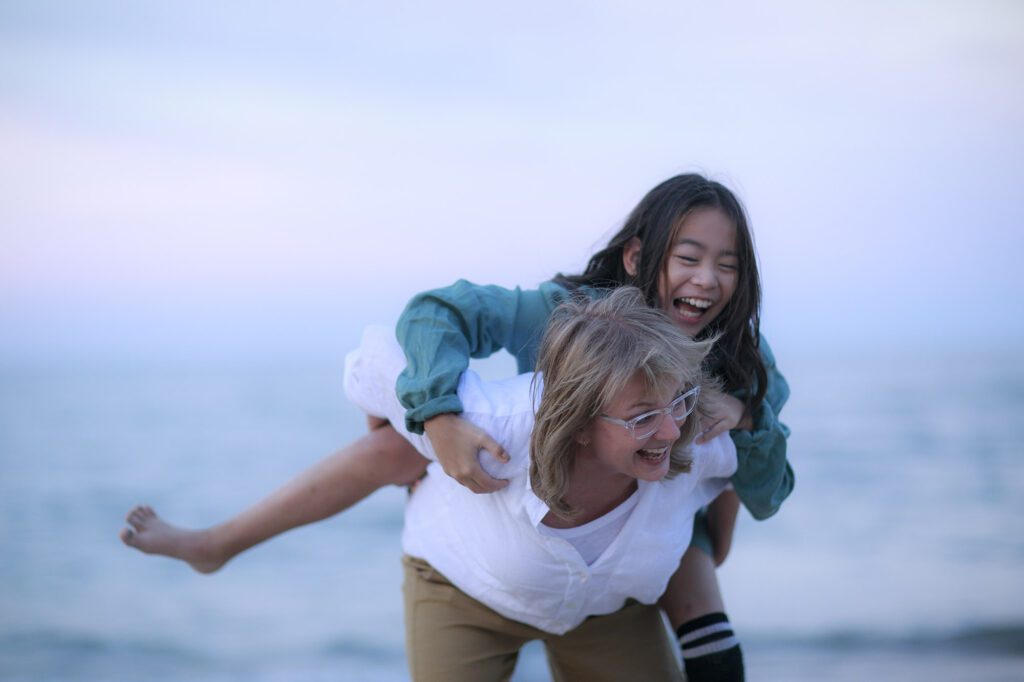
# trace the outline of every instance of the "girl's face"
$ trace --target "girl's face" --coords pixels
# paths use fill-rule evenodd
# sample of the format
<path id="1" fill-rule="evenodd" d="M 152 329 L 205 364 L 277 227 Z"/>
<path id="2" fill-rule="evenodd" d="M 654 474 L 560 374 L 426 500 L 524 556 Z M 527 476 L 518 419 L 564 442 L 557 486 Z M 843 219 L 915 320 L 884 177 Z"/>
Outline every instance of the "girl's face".
<path id="1" fill-rule="evenodd" d="M 673 235 L 658 288 L 661 306 L 688 336 L 695 337 L 722 312 L 735 291 L 738 279 L 739 261 L 736 252 L 735 226 L 730 218 L 719 208 L 705 207 L 692 210 Z M 634 276 L 638 264 L 640 241 L 635 239 L 624 248 L 623 257 L 627 272 Z"/>
<path id="2" fill-rule="evenodd" d="M 643 440 L 637 440 L 629 429 L 619 424 L 595 418 L 581 434 L 581 442 L 585 443 L 576 456 L 589 458 L 591 464 L 617 477 L 654 481 L 661 480 L 669 471 L 671 449 L 680 436 L 680 427 L 671 416 L 665 415 L 656 432 Z M 678 392 L 655 393 L 647 388 L 641 376 L 637 374 L 604 410 L 605 415 L 626 421 L 650 411 L 660 409 L 669 405 Z"/>
<path id="3" fill-rule="evenodd" d="M 721 313 L 735 291 L 738 277 L 739 261 L 736 252 L 735 225 L 724 212 L 715 208 L 701 208 L 690 213 L 679 227 L 669 247 L 669 252 L 659 289 L 659 298 L 664 309 L 688 336 L 695 337 Z"/>

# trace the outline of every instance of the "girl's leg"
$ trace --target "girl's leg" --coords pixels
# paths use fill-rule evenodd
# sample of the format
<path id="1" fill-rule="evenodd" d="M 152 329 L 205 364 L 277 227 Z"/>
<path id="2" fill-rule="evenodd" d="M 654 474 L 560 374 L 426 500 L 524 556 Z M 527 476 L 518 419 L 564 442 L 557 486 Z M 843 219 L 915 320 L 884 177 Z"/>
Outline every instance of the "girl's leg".
<path id="1" fill-rule="evenodd" d="M 691 682 L 741 682 L 745 677 L 740 645 L 725 614 L 724 604 L 716 576 L 714 559 L 698 546 L 691 546 L 684 555 L 679 568 L 670 580 L 667 590 L 659 602 L 668 615 L 672 628 L 679 637 L 687 680 Z"/>
<path id="2" fill-rule="evenodd" d="M 667 588 L 659 603 L 668 616 L 673 629 L 697 617 L 711 613 L 724 611 L 724 604 L 718 583 L 713 559 L 701 548 L 691 545 L 684 555 L 679 568 L 670 580 Z"/>
<path id="3" fill-rule="evenodd" d="M 127 516 L 128 526 L 120 534 L 123 542 L 146 553 L 162 555 L 184 560 L 201 573 L 213 573 L 233 557 L 262 542 L 291 529 L 330 517 L 350 507 L 387 484 L 409 485 L 422 475 L 428 462 L 390 426 L 370 423 L 378 427 L 355 442 L 318 462 L 254 505 L 228 521 L 205 529 L 182 529 L 165 522 L 148 506 L 135 507 Z"/>

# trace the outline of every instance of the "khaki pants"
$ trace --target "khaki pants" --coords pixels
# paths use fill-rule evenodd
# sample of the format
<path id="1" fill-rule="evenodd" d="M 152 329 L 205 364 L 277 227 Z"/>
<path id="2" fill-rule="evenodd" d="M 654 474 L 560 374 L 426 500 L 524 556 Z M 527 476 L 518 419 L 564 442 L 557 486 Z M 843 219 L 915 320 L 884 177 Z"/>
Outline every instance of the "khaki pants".
<path id="1" fill-rule="evenodd" d="M 683 681 L 682 675 L 658 607 L 631 602 L 613 614 L 591 617 L 565 635 L 555 635 L 504 617 L 458 590 L 442 575 L 421 559 L 405 556 L 403 560 L 407 658 L 413 682 L 506 682 L 512 675 L 520 649 L 526 642 L 536 639 L 544 640 L 553 678 L 557 682 Z"/>

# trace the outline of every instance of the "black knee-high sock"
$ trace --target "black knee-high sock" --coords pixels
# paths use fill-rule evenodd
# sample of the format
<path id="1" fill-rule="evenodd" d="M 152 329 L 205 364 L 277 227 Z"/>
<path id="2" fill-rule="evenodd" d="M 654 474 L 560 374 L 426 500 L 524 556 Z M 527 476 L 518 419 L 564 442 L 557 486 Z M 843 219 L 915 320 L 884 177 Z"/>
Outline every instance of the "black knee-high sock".
<path id="1" fill-rule="evenodd" d="M 744 667 L 739 641 L 735 636 L 726 614 L 719 612 L 702 616 L 682 624 L 676 631 L 681 646 L 686 675 L 688 682 L 744 682 Z"/>

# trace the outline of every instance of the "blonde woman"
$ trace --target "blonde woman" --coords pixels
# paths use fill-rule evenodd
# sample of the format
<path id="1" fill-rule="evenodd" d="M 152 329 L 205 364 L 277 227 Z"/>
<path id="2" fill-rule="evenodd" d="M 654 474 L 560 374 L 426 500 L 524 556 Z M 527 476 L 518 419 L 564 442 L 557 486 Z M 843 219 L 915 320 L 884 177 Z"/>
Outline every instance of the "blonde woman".
<path id="1" fill-rule="evenodd" d="M 536 374 L 487 383 L 468 370 L 459 381 L 458 396 L 464 407 L 462 416 L 503 443 L 510 460 L 497 465 L 483 460 L 491 475 L 510 482 L 492 495 L 476 495 L 442 472 L 428 438 L 404 430 L 404 410 L 394 394 L 394 382 L 406 361 L 390 332 L 369 332 L 346 364 L 346 392 L 368 414 L 388 421 L 433 463 L 408 504 L 403 535 L 407 653 L 413 680 L 508 680 L 522 645 L 536 638 L 544 641 L 555 680 L 683 679 L 656 604 L 690 543 L 693 515 L 725 489 L 736 468 L 736 450 L 727 434 L 692 448 L 698 420 L 691 417 L 703 382 L 701 366 L 711 342 L 693 342 L 661 311 L 647 306 L 638 289 L 625 286 L 596 301 L 571 300 L 557 310 L 541 344 Z"/>

